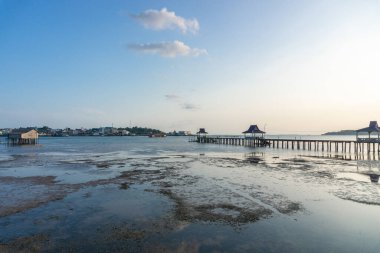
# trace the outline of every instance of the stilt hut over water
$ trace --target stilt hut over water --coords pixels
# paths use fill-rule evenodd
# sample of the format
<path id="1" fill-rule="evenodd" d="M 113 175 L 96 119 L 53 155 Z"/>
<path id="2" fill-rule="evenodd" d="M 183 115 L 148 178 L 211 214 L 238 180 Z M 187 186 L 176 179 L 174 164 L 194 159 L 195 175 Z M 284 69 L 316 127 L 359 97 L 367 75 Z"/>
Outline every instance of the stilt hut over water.
<path id="1" fill-rule="evenodd" d="M 255 138 L 257 133 L 258 135 L 259 133 L 259 138 L 260 136 L 263 140 L 265 132 L 259 129 L 257 125 L 250 125 L 249 129 L 243 132 L 245 138 L 247 138 L 246 134 L 251 134 L 251 138 Z M 260 135 L 261 133 L 261 137 Z"/>
<path id="2" fill-rule="evenodd" d="M 8 136 L 8 144 L 17 145 L 34 145 L 38 143 L 38 132 L 35 130 L 13 130 Z"/>
<path id="3" fill-rule="evenodd" d="M 357 130 L 356 131 L 356 136 L 357 142 L 373 142 L 380 143 L 380 129 L 378 126 L 378 125 L 377 121 L 370 121 L 369 126 L 369 127 L 364 128 Z M 359 138 L 359 133 L 365 133 L 363 132 L 368 133 L 368 139 L 366 138 Z M 371 133 L 373 133 L 373 132 L 377 133 L 377 138 L 371 138 Z"/>
<path id="4" fill-rule="evenodd" d="M 200 128 L 198 132 L 197 133 L 198 138 L 199 137 L 203 136 L 204 137 L 208 134 L 205 129 L 206 128 Z"/>

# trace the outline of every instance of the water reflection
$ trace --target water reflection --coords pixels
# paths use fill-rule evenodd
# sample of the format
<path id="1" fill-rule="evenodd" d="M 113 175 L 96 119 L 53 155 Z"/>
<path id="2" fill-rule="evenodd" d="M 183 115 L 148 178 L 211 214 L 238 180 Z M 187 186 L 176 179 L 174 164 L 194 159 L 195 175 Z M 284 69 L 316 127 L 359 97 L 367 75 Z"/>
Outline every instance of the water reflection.
<path id="1" fill-rule="evenodd" d="M 369 160 L 358 160 L 357 163 L 357 171 L 364 175 L 366 175 L 369 177 L 370 181 L 374 183 L 378 183 L 379 179 L 380 171 L 380 161 L 378 160 L 373 160 L 367 159 Z"/>
<path id="2" fill-rule="evenodd" d="M 359 153 L 355 154 L 355 160 L 378 160 L 376 161 L 380 160 L 380 153 L 376 152 L 362 152 L 364 153 Z"/>
<path id="3" fill-rule="evenodd" d="M 364 182 L 371 182 L 376 183 L 379 181 L 380 173 L 380 162 L 379 153 L 348 154 L 329 154 L 315 155 L 303 156 L 303 157 L 323 159 L 329 159 L 337 161 L 340 161 L 341 166 L 339 170 L 336 175 L 339 178 L 348 178 L 352 180 Z M 357 170 L 352 170 L 350 166 L 355 166 Z"/>
<path id="4" fill-rule="evenodd" d="M 371 174 L 369 175 L 371 182 L 377 183 L 379 180 L 379 175 L 375 174 Z"/>
<path id="5" fill-rule="evenodd" d="M 380 153 L 375 152 L 371 152 L 367 153 L 363 152 L 365 153 L 326 153 L 328 154 L 322 153 L 317 153 L 308 155 L 306 156 L 318 158 L 333 159 L 349 161 L 351 160 L 360 161 L 380 161 Z"/>
<path id="6" fill-rule="evenodd" d="M 255 164 L 259 163 L 265 160 L 265 153 L 263 152 L 252 152 L 248 153 L 245 153 L 244 156 L 244 160 L 250 163 Z"/>

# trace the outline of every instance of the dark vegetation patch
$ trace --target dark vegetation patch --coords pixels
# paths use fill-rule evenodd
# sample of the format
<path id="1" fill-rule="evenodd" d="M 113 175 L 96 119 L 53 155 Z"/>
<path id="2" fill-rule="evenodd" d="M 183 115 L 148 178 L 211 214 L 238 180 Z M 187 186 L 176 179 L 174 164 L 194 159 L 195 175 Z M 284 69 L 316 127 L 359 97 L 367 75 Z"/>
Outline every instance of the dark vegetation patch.
<path id="1" fill-rule="evenodd" d="M 56 183 L 56 177 L 52 176 L 38 176 L 24 177 L 20 177 L 6 176 L 4 177 L 0 177 L 0 182 L 3 183 L 9 183 L 28 184 L 33 184 L 48 185 L 52 185 Z"/>
<path id="2" fill-rule="evenodd" d="M 35 253 L 42 252 L 43 249 L 46 249 L 46 245 L 47 245 L 49 241 L 49 237 L 47 235 L 40 234 L 26 237 L 20 237 L 12 241 L 8 242 L 1 242 L 0 240 L 0 252 L 3 253 Z"/>
<path id="3" fill-rule="evenodd" d="M 119 189 L 121 189 L 125 190 L 129 189 L 129 184 L 125 182 L 123 183 L 121 183 Z"/>
<path id="4" fill-rule="evenodd" d="M 150 161 L 158 161 L 163 159 L 167 159 L 171 157 L 165 156 L 161 156 L 159 157 L 151 157 L 145 160 Z"/>
<path id="5" fill-rule="evenodd" d="M 334 177 L 334 176 L 331 172 L 325 171 L 315 171 L 311 172 L 312 175 L 319 178 L 324 178 L 333 179 Z"/>
<path id="6" fill-rule="evenodd" d="M 318 159 L 335 160 L 340 160 L 349 161 L 354 160 L 350 157 L 352 156 L 336 155 L 328 155 L 324 156 L 312 155 L 302 155 L 302 157 L 314 158 Z"/>
<path id="7" fill-rule="evenodd" d="M 274 163 L 271 164 L 278 166 L 276 167 L 278 168 L 290 170 L 298 169 L 299 170 L 305 171 L 309 170 L 313 168 L 313 166 L 309 164 L 299 163 L 280 162 L 279 162 L 276 162 Z"/>
<path id="8" fill-rule="evenodd" d="M 304 210 L 303 206 L 298 202 L 295 202 L 291 201 L 284 196 L 279 194 L 270 194 L 262 192 L 255 192 L 257 193 L 252 193 L 251 196 L 258 199 L 264 203 L 270 205 L 281 213 L 284 214 L 290 214 L 295 213 L 299 211 Z"/>
<path id="9" fill-rule="evenodd" d="M 130 160 L 130 158 L 125 158 L 127 159 L 121 159 L 103 160 L 99 161 L 92 159 L 85 159 L 67 160 L 63 160 L 58 162 L 58 164 L 61 164 L 74 166 L 78 165 L 95 166 L 96 168 L 103 169 L 111 168 L 113 166 L 117 166 L 120 168 L 125 166 L 127 162 L 127 160 Z"/>
<path id="10" fill-rule="evenodd" d="M 305 159 L 299 158 L 289 158 L 287 159 L 283 159 L 283 161 L 286 161 L 296 163 L 307 163 L 311 161 Z"/>
<path id="11" fill-rule="evenodd" d="M 125 226 L 114 226 L 112 229 L 111 234 L 109 237 L 110 240 L 123 240 L 121 241 L 128 240 L 140 240 L 144 239 L 145 235 L 146 234 L 144 230 L 134 230 Z"/>
<path id="12" fill-rule="evenodd" d="M 223 203 L 219 204 L 202 205 L 194 208 L 199 213 L 195 217 L 195 219 L 203 221 L 218 222 L 238 225 L 247 223 L 251 223 L 257 221 L 261 218 L 268 216 L 272 213 L 270 210 L 264 208 L 253 211 L 246 208 L 242 208 L 228 203 Z"/>
<path id="13" fill-rule="evenodd" d="M 108 163 L 99 163 L 95 165 L 97 166 L 95 167 L 100 168 L 108 168 L 112 165 Z"/>
<path id="14" fill-rule="evenodd" d="M 214 222 L 232 225 L 233 226 L 238 226 L 247 223 L 258 221 L 259 219 L 268 217 L 272 212 L 269 210 L 264 208 L 260 208 L 253 210 L 246 208 L 239 207 L 235 205 L 228 203 L 211 204 L 201 205 L 196 205 L 187 203 L 184 199 L 179 196 L 171 191 L 167 189 L 162 189 L 158 192 L 168 197 L 175 203 L 175 207 L 174 216 L 177 220 L 191 222 Z"/>
<path id="15" fill-rule="evenodd" d="M 0 217 L 3 217 L 37 207 L 48 202 L 62 199 L 66 196 L 66 192 L 61 186 L 56 184 L 55 177 L 49 176 L 46 177 L 39 176 L 35 177 L 25 177 L 21 178 L 17 177 L 0 177 L 0 186 L 2 186 L 0 194 Z"/>
<path id="16" fill-rule="evenodd" d="M 249 157 L 248 159 L 247 157 L 245 161 L 252 164 L 256 164 L 263 161 L 263 159 L 256 157 Z"/>
<path id="17" fill-rule="evenodd" d="M 29 177 L 12 177 L 0 177 L 0 185 L 1 189 L 0 196 L 0 217 L 8 216 L 34 208 L 50 202 L 63 199 L 69 194 L 82 188 L 87 187 L 116 183 L 123 183 L 120 178 L 104 179 L 75 184 L 62 184 L 56 181 L 56 177 L 51 176 L 41 177 L 43 176 Z M 84 197 L 89 197 L 90 195 L 85 194 Z"/>
<path id="18" fill-rule="evenodd" d="M 171 245 L 160 243 L 159 243 L 152 245 L 147 245 L 142 251 L 142 252 L 147 253 L 197 253 L 202 252 L 204 251 L 200 251 L 201 245 L 201 243 L 195 240 L 185 240 L 179 243 L 172 243 Z M 212 251 L 215 252 L 221 252 L 219 251 Z"/>

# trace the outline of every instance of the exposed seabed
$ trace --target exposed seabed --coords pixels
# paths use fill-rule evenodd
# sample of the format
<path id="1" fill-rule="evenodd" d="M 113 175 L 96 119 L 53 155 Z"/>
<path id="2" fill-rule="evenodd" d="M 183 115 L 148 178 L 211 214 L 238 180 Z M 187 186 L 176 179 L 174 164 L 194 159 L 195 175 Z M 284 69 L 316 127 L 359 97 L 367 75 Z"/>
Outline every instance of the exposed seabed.
<path id="1" fill-rule="evenodd" d="M 80 155 L 46 154 L 54 157 L 48 162 L 32 154 L 14 155 L 0 159 L 0 252 L 250 252 L 376 252 L 380 246 L 377 232 L 380 226 L 380 188 L 378 182 L 372 182 L 370 175 L 379 173 L 378 161 L 368 160 L 359 160 L 337 156 L 304 153 L 268 153 L 259 152 L 237 153 L 168 153 L 156 156 L 127 156 L 119 152 Z"/>

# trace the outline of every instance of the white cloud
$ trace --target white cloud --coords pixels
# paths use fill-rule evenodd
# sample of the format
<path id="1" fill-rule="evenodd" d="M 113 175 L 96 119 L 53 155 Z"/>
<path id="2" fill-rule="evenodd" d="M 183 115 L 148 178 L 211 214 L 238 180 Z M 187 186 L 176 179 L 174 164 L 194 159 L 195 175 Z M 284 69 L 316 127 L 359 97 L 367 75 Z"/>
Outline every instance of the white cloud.
<path id="1" fill-rule="evenodd" d="M 173 94 L 166 94 L 165 96 L 166 100 L 172 102 L 177 103 L 180 108 L 184 110 L 198 110 L 199 108 L 199 106 L 195 104 L 185 101 L 181 98 L 181 96 Z"/>
<path id="2" fill-rule="evenodd" d="M 177 41 L 169 42 L 150 43 L 144 44 L 131 44 L 130 43 L 129 48 L 138 52 L 155 54 L 159 54 L 160 56 L 165 57 L 173 58 L 179 56 L 197 56 L 205 54 L 208 52 L 204 49 L 192 48 L 188 46 L 182 42 L 175 40 Z"/>
<path id="3" fill-rule="evenodd" d="M 165 97 L 166 99 L 171 101 L 175 101 L 180 99 L 180 96 L 173 94 L 169 94 L 165 95 Z"/>
<path id="4" fill-rule="evenodd" d="M 200 108 L 196 105 L 191 103 L 185 103 L 183 104 L 182 105 L 182 109 L 187 110 L 196 110 Z"/>
<path id="5" fill-rule="evenodd" d="M 196 33 L 199 29 L 199 24 L 197 19 L 186 19 L 182 17 L 178 16 L 173 12 L 168 11 L 165 7 L 160 10 L 147 10 L 139 14 L 135 15 L 131 15 L 132 17 L 146 28 L 156 30 L 174 29 L 176 28 L 180 29 L 183 34 L 188 32 Z"/>

